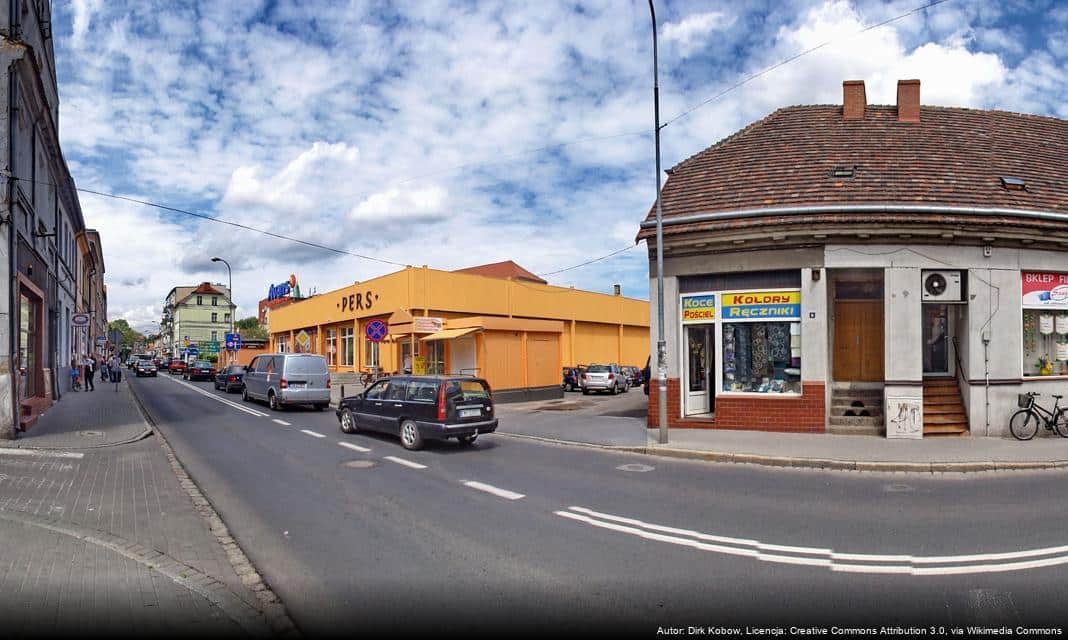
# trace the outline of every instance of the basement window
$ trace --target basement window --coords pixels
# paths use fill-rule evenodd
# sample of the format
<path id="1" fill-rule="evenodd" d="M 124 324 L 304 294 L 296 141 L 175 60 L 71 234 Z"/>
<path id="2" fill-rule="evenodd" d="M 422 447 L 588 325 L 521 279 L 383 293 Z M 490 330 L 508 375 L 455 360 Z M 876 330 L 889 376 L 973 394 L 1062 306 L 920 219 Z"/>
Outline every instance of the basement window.
<path id="1" fill-rule="evenodd" d="M 856 168 L 855 166 L 849 167 L 839 165 L 832 168 L 831 176 L 835 178 L 853 178 Z"/>
<path id="2" fill-rule="evenodd" d="M 1027 189 L 1025 181 L 1021 178 L 1009 176 L 1002 176 L 1000 179 L 1002 187 L 1007 190 L 1015 191 Z"/>

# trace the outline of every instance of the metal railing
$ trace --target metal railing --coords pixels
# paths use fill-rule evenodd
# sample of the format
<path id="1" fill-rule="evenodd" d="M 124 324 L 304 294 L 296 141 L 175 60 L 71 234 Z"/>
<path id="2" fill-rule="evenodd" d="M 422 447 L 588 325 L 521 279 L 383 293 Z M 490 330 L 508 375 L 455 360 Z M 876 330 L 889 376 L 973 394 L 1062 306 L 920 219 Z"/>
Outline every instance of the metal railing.
<path id="1" fill-rule="evenodd" d="M 967 375 L 961 360 L 958 338 L 955 335 L 951 340 L 953 354 L 956 367 L 955 374 L 959 384 L 960 392 L 963 395 L 965 388 L 969 388 L 969 384 Z M 968 404 L 964 402 L 962 397 L 961 403 L 964 413 L 966 422 L 970 424 L 968 413 Z"/>

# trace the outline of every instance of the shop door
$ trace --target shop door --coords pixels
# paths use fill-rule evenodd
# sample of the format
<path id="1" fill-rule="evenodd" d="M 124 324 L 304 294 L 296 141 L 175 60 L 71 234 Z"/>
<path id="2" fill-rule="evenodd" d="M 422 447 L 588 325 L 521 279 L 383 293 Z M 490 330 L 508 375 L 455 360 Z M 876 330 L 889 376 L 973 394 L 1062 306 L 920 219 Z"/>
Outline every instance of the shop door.
<path id="1" fill-rule="evenodd" d="M 685 410 L 686 415 L 708 414 L 714 412 L 714 395 L 713 391 L 714 371 L 714 331 L 715 324 L 686 326 L 687 350 L 687 371 Z"/>
<path id="2" fill-rule="evenodd" d="M 19 363 L 18 394 L 21 401 L 42 394 L 38 382 L 40 375 L 39 333 L 40 305 L 37 299 L 23 292 L 20 294 L 19 323 L 19 340 L 18 349 Z"/>
<path id="3" fill-rule="evenodd" d="M 922 329 L 923 347 L 923 375 L 928 376 L 946 376 L 951 373 L 949 353 L 950 328 L 952 325 L 949 321 L 949 304 L 926 303 L 922 305 L 923 321 Z"/>
<path id="4" fill-rule="evenodd" d="M 839 300 L 835 303 L 834 354 L 834 379 L 838 381 L 881 382 L 884 377 L 884 340 L 883 301 L 853 301 Z"/>

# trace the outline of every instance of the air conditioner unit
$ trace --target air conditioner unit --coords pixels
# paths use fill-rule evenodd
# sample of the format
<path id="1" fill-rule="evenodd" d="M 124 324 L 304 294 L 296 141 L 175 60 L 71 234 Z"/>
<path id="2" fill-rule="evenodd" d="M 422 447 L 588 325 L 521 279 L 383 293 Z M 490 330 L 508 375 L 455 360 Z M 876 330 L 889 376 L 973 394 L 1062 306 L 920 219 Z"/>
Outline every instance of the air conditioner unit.
<path id="1" fill-rule="evenodd" d="M 921 273 L 922 289 L 922 302 L 929 302 L 958 303 L 964 302 L 964 288 L 962 284 L 962 272 L 958 270 L 926 270 Z"/>

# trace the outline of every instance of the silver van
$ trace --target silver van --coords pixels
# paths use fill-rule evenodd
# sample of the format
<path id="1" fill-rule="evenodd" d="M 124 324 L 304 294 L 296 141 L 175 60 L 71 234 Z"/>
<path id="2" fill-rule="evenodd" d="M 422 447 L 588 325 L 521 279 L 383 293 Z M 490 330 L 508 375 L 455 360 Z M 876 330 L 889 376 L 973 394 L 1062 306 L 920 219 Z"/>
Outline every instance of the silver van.
<path id="1" fill-rule="evenodd" d="M 325 357 L 321 355 L 306 354 L 280 353 L 257 356 L 245 369 L 244 378 L 243 400 L 265 400 L 272 410 L 280 410 L 289 405 L 305 404 L 312 405 L 317 410 L 324 410 L 330 403 L 330 381 Z"/>

